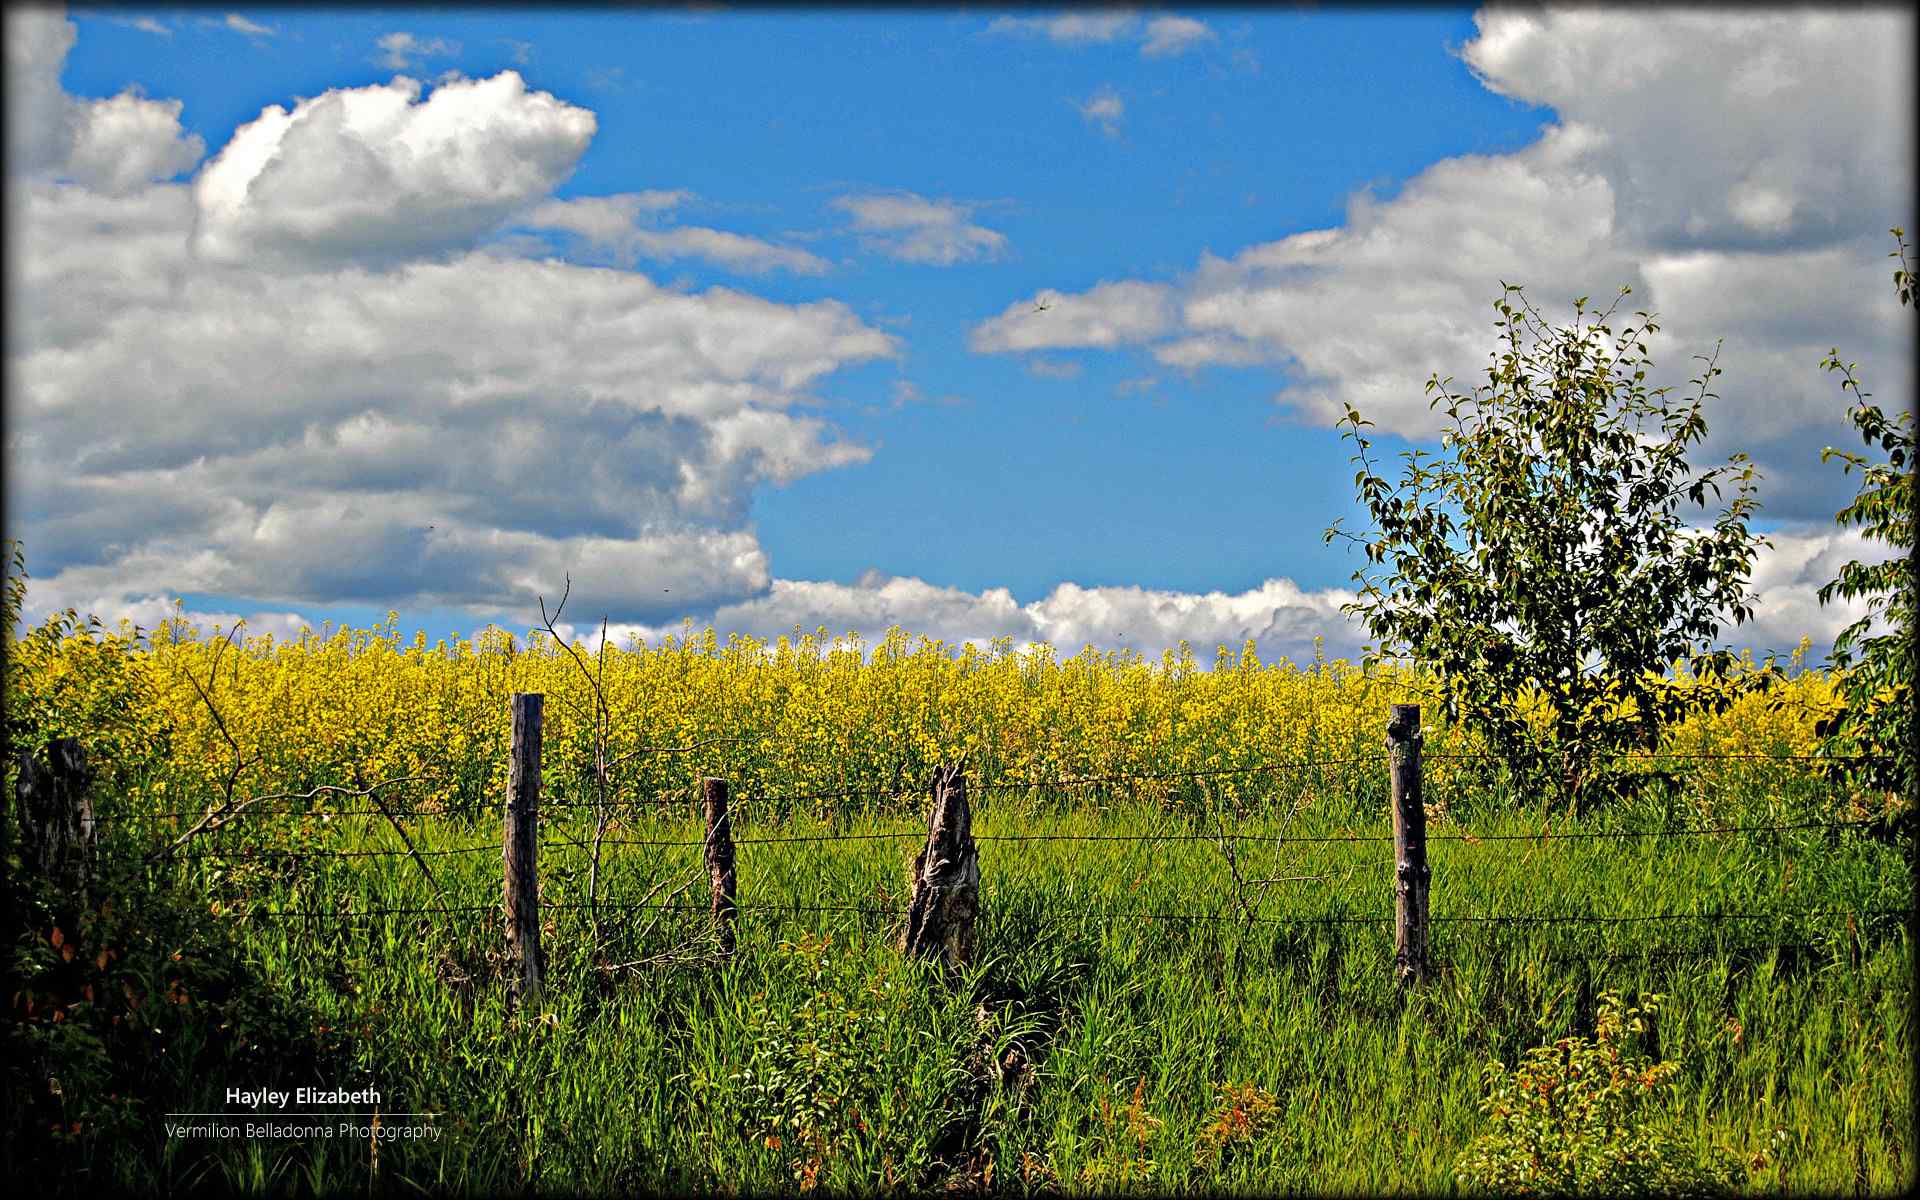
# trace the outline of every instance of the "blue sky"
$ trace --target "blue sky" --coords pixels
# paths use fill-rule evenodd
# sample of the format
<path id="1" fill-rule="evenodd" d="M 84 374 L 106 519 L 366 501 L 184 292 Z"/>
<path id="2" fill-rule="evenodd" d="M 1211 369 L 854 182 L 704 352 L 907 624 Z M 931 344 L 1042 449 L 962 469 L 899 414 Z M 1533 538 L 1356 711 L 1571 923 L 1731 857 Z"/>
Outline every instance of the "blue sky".
<path id="1" fill-rule="evenodd" d="M 1883 400 L 1911 396 L 1910 324 L 1885 287 L 1889 224 L 1911 225 L 1911 18 L 1901 14 L 1495 13 L 1458 9 L 867 11 L 170 10 L 131 7 L 8 15 L 9 215 L 25 265 L 10 274 L 8 445 L 8 535 L 25 539 L 36 611 L 68 604 L 151 623 L 170 606 L 263 631 L 385 615 L 438 636 L 493 620 L 524 629 L 572 573 L 571 617 L 654 638 L 688 620 L 765 636 L 800 626 L 1140 648 L 1255 640 L 1266 655 L 1348 651 L 1363 639 L 1338 611 L 1357 561 L 1320 531 L 1355 510 L 1347 449 L 1330 424 L 1344 401 L 1424 444 L 1434 432 L 1420 386 L 1432 371 L 1468 377 L 1494 345 L 1490 303 L 1509 279 L 1552 310 L 1628 283 L 1666 319 L 1654 356 L 1678 385 L 1724 339 L 1709 458 L 1753 452 L 1773 546 L 1755 572 L 1761 619 L 1736 644 L 1825 643 L 1850 614 L 1814 605 L 1811 592 L 1864 547 L 1831 528 L 1852 487 L 1817 451 L 1848 440 L 1844 399 L 1817 363 L 1839 343 Z"/>

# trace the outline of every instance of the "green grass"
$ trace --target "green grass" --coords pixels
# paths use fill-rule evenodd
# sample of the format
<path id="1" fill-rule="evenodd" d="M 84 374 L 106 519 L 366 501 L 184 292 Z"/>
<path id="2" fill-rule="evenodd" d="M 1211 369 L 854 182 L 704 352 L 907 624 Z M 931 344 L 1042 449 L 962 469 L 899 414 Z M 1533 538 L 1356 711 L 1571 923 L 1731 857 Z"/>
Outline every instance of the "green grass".
<path id="1" fill-rule="evenodd" d="M 1228 819 L 1243 881 L 1241 908 L 1213 820 L 1121 798 L 1045 799 L 989 792 L 975 797 L 984 911 L 977 963 L 958 980 L 899 956 L 893 917 L 845 908 L 899 911 L 923 823 L 909 811 L 757 818 L 751 801 L 740 811 L 738 952 L 731 961 L 608 966 L 705 952 L 706 899 L 698 845 L 608 847 L 600 887 L 610 906 L 651 896 L 668 909 L 608 909 L 597 955 L 584 907 L 547 914 L 548 986 L 540 1005 L 517 1010 L 505 999 L 502 922 L 495 911 L 344 919 L 344 912 L 499 902 L 498 814 L 408 822 L 441 891 L 405 856 L 222 860 L 219 849 L 397 850 L 400 842 L 378 817 L 249 816 L 192 844 L 199 856 L 165 870 L 207 935 L 312 1035 L 317 1077 L 179 1075 L 143 1105 L 135 1137 L 76 1141 L 61 1183 L 85 1191 L 104 1184 L 451 1193 L 929 1189 L 964 1180 L 1007 1191 L 1450 1192 L 1454 1161 L 1479 1131 L 1480 1068 L 1572 1031 L 1589 1031 L 1600 992 L 1663 993 L 1656 1053 L 1681 1064 L 1669 1117 L 1698 1145 L 1737 1153 L 1753 1190 L 1901 1192 L 1913 1180 L 1911 875 L 1905 849 L 1845 831 L 1540 840 L 1540 819 L 1488 801 L 1432 826 L 1435 982 L 1409 994 L 1392 978 L 1392 846 L 1381 839 L 1389 828 L 1355 803 Z M 386 1092 L 388 1109 L 441 1112 L 439 1142 L 348 1143 L 166 1143 L 159 1111 L 222 1109 L 227 1085 L 370 1084 Z M 585 814 L 556 808 L 542 822 L 543 901 L 580 906 L 586 895 Z M 1224 1085 L 1254 1085 L 1275 1098 L 1273 1118 L 1196 1165 Z M 1555 819 L 1558 834 L 1700 825 L 1695 803 L 1669 800 L 1578 826 Z M 680 814 L 622 817 L 609 839 L 698 841 L 690 802 Z M 1700 919 L 1539 924 L 1476 919 L 1528 914 L 1621 917 L 1679 913 Z M 1742 810 L 1754 821 L 1802 816 L 1805 805 L 1752 801 Z M 1001 840 L 1058 833 L 1143 841 Z"/>

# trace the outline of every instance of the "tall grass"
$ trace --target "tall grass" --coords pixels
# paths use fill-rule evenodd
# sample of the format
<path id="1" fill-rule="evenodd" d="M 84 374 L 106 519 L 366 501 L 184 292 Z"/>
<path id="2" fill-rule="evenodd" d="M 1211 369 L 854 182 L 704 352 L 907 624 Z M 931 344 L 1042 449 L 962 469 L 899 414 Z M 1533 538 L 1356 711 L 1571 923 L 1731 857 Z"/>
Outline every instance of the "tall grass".
<path id="1" fill-rule="evenodd" d="M 353 916 L 371 910 L 497 903 L 499 853 L 438 853 L 498 841 L 490 819 L 434 818 L 412 827 L 441 892 L 407 856 L 225 859 L 305 823 L 310 851 L 402 849 L 378 818 L 269 817 L 256 829 L 198 840 L 176 879 L 269 989 L 334 1039 L 322 1080 L 180 1079 L 179 1109 L 220 1110 L 230 1084 L 373 1083 L 393 1111 L 437 1111 L 441 1141 L 357 1143 L 169 1143 L 95 1144 L 73 1179 L 141 1184 L 488 1193 L 509 1190 L 901 1191 L 964 1182 L 1010 1190 L 1450 1191 L 1452 1163 L 1477 1132 L 1480 1067 L 1591 1024 L 1601 991 L 1663 992 L 1657 1051 L 1682 1065 L 1670 1115 L 1700 1147 L 1736 1152 L 1756 1189 L 1900 1191 L 1912 1178 L 1910 870 L 1900 851 L 1850 830 L 1586 839 L 1569 834 L 1686 828 L 1690 814 L 1638 813 L 1542 833 L 1536 817 L 1492 813 L 1435 825 L 1433 908 L 1439 979 L 1411 993 L 1392 980 L 1390 844 L 1386 827 L 1360 809 L 1306 806 L 1229 815 L 1121 799 L 1073 804 L 1017 793 L 977 800 L 984 911 L 977 964 L 958 980 L 901 958 L 892 941 L 921 827 L 908 813 L 756 816 L 750 796 L 739 811 L 739 951 L 730 962 L 607 968 L 701 945 L 704 880 L 663 901 L 700 869 L 692 804 L 623 814 L 610 838 L 689 844 L 612 846 L 602 869 L 606 945 L 591 954 L 582 813 L 555 809 L 542 826 L 543 898 L 551 971 L 541 1005 L 517 1011 L 506 1002 L 497 913 Z M 1223 1088 L 1250 1086 L 1274 1098 L 1274 1111 L 1242 1136 L 1220 1139 Z M 1483 919 L 1535 916 L 1674 919 L 1602 922 Z M 1239 887 L 1216 837 L 1235 834 Z M 650 895 L 667 908 L 617 908 Z"/>

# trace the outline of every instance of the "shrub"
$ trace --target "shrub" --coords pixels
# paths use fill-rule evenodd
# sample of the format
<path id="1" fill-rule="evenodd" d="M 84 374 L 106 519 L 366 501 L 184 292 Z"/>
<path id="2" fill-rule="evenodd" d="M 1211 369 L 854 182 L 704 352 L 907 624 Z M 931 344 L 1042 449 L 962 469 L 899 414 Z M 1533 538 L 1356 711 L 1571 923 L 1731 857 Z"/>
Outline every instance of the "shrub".
<path id="1" fill-rule="evenodd" d="M 1480 1106 L 1493 1125 L 1463 1153 L 1455 1167 L 1458 1183 L 1468 1191 L 1532 1195 L 1606 1194 L 1713 1195 L 1729 1192 L 1745 1180 L 1737 1160 L 1720 1154 L 1702 1161 L 1669 1130 L 1656 1122 L 1654 1108 L 1679 1066 L 1630 1052 L 1629 1039 L 1644 1033 L 1661 997 L 1649 994 L 1638 1006 L 1623 1005 L 1615 992 L 1602 995 L 1593 1040 L 1573 1035 L 1528 1051 L 1513 1072 L 1494 1060 L 1484 1070 L 1486 1095 Z"/>

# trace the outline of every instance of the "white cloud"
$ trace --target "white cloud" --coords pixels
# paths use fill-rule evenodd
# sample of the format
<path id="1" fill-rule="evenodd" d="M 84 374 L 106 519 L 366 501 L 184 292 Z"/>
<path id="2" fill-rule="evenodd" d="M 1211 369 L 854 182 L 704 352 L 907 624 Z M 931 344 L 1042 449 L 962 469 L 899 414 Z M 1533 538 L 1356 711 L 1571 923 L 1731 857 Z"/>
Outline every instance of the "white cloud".
<path id="1" fill-rule="evenodd" d="M 204 142 L 196 135 L 181 137 L 181 101 L 150 101 L 130 92 L 87 103 L 67 164 L 66 176 L 98 190 L 117 195 L 129 193 L 156 179 L 167 179 L 194 168 L 204 154 Z"/>
<path id="2" fill-rule="evenodd" d="M 1879 562 L 1889 558 L 1886 546 L 1868 541 L 1852 530 L 1788 529 L 1767 534 L 1772 546 L 1760 549 L 1749 584 L 1756 597 L 1754 619 L 1741 626 L 1722 630 L 1723 641 L 1736 646 L 1790 653 L 1803 637 L 1811 640 L 1815 658 L 1826 654 L 1838 632 L 1867 613 L 1864 603 L 1839 599 L 1825 607 L 1818 603 L 1817 590 L 1836 577 L 1846 561 Z"/>
<path id="3" fill-rule="evenodd" d="M 693 194 L 683 190 L 648 190 L 640 192 L 547 201 L 536 207 L 521 223 L 532 227 L 561 229 L 576 233 L 599 243 L 613 243 L 628 233 L 643 215 L 670 211 L 694 199 Z"/>
<path id="4" fill-rule="evenodd" d="M 1270 579 L 1244 592 L 1191 593 L 1129 587 L 1082 587 L 1067 581 L 1036 601 L 1021 605 L 1005 587 L 975 593 L 874 571 L 851 583 L 776 579 L 762 596 L 710 610 L 687 609 L 693 625 L 769 639 L 823 626 L 833 635 L 853 632 L 871 646 L 891 627 L 945 641 L 953 649 L 969 641 L 981 648 L 1000 637 L 1019 647 L 1044 642 L 1067 654 L 1090 644 L 1101 650 L 1137 650 L 1152 660 L 1185 640 L 1204 664 L 1220 645 L 1237 651 L 1250 639 L 1266 661 L 1312 659 L 1317 637 L 1326 656 L 1356 659 L 1368 638 L 1361 624 L 1340 612 L 1356 595 L 1340 587 L 1306 591 L 1287 579 Z M 1813 593 L 1851 557 L 1876 557 L 1856 535 L 1778 532 L 1757 559 L 1751 585 L 1759 597 L 1755 621 L 1722 629 L 1723 645 L 1791 653 L 1803 636 L 1812 637 L 1816 659 L 1839 630 L 1863 611 L 1853 604 L 1820 609 Z M 608 630 L 616 645 L 635 635 L 653 644 L 682 632 L 680 622 L 628 623 Z M 598 628 L 572 630 L 597 645 Z"/>
<path id="5" fill-rule="evenodd" d="M 803 274 L 824 274 L 831 264 L 810 252 L 734 233 L 697 226 L 680 226 L 663 229 L 642 228 L 636 223 L 654 214 L 667 212 L 693 198 L 690 192 L 660 190 L 541 203 L 518 222 L 525 227 L 559 229 L 577 234 L 592 244 L 612 251 L 629 265 L 637 258 L 660 260 L 702 258 L 739 271 L 756 274 L 778 269 Z"/>
<path id="6" fill-rule="evenodd" d="M 1059 380 L 1070 380 L 1076 378 L 1082 373 L 1083 364 L 1074 360 L 1060 360 L 1037 358 L 1031 358 L 1025 364 L 1027 371 L 1037 377 Z"/>
<path id="7" fill-rule="evenodd" d="M 147 100 L 131 89 L 107 100 L 80 100 L 65 93 L 58 81 L 77 28 L 57 11 L 15 7 L 5 11 L 8 186 L 59 178 L 105 194 L 124 195 L 156 179 L 167 179 L 192 168 L 204 154 L 204 144 L 197 135 L 184 135 L 180 122 L 181 102 Z"/>
<path id="8" fill-rule="evenodd" d="M 27 469 L 9 474 L 10 510 L 47 514 L 25 523 L 30 551 L 63 593 L 195 592 L 256 597 L 267 602 L 449 605 L 488 612 L 520 608 L 570 570 L 596 602 L 628 616 L 657 612 L 656 581 L 686 602 L 716 603 L 767 587 L 767 563 L 746 526 L 751 490 L 865 459 L 868 448 L 835 438 L 825 421 L 787 411 L 810 383 L 841 365 L 892 353 L 891 342 L 834 302 L 787 307 L 721 289 L 681 296 L 628 273 L 475 255 L 375 276 L 353 269 L 285 278 L 181 264 L 184 226 L 175 228 L 175 282 L 150 284 L 147 267 L 168 262 L 159 245 L 129 240 L 122 257 L 26 255 L 24 293 L 36 297 L 70 289 L 72 313 L 59 309 L 24 329 L 13 415 Z M 90 214 L 61 212 L 43 195 L 28 228 L 56 235 Z M 129 403 L 126 378 L 141 379 L 138 403 Z M 133 234 L 146 210 L 123 218 Z"/>
<path id="9" fill-rule="evenodd" d="M 627 243 L 633 253 L 645 258 L 663 260 L 699 258 L 751 274 L 780 270 L 809 275 L 823 274 L 831 268 L 829 262 L 809 252 L 735 233 L 698 226 L 680 226 L 662 230 L 634 230 Z"/>
<path id="10" fill-rule="evenodd" d="M 1770 518 L 1805 519 L 1831 513 L 1844 482 L 1807 447 L 1844 438 L 1844 398 L 1818 364 L 1829 347 L 1842 346 L 1882 396 L 1912 396 L 1912 312 L 1900 309 L 1886 283 L 1887 226 L 1912 224 L 1913 15 L 1896 11 L 1715 13 L 1586 9 L 1484 10 L 1462 56 L 1493 91 L 1553 108 L 1559 119 L 1519 152 L 1446 158 L 1413 175 L 1390 200 L 1356 193 L 1343 223 L 1212 256 L 1171 282 L 1121 281 L 1168 296 L 1174 318 L 1125 338 L 1040 333 L 1060 312 L 1029 314 L 1020 302 L 975 329 L 976 350 L 1142 344 L 1155 361 L 1184 368 L 1265 363 L 1283 374 L 1278 401 L 1314 422 L 1333 423 L 1351 402 L 1383 427 L 1414 438 L 1438 432 L 1423 386 L 1434 373 L 1472 387 L 1498 337 L 1489 307 L 1503 281 L 1519 283 L 1553 318 L 1565 320 L 1575 295 L 1609 301 L 1621 284 L 1634 288 L 1618 315 L 1645 308 L 1659 313 L 1654 382 L 1684 389 L 1703 355 L 1724 339 L 1703 458 L 1750 449 L 1769 478 L 1761 494 Z"/>
<path id="11" fill-rule="evenodd" d="M 824 626 L 832 633 L 856 632 L 871 645 L 891 626 L 945 641 L 954 648 L 969 641 L 982 648 L 996 638 L 1009 638 L 1018 646 L 1043 641 L 1068 654 L 1090 644 L 1105 650 L 1135 649 L 1152 658 L 1186 640 L 1203 663 L 1220 644 L 1237 651 L 1250 639 L 1264 658 L 1311 659 L 1319 636 L 1329 657 L 1356 654 L 1363 635 L 1338 609 L 1353 596 L 1339 588 L 1307 593 L 1288 580 L 1270 580 L 1244 593 L 1184 593 L 1128 587 L 1085 588 L 1064 582 L 1042 599 L 1021 606 L 1007 588 L 993 588 L 977 593 L 871 572 L 852 584 L 776 579 L 764 597 L 722 606 L 699 624 L 767 639 Z M 628 626 L 609 637 L 636 634 L 652 642 L 680 632 L 674 624 Z"/>
<path id="12" fill-rule="evenodd" d="M 150 17 L 139 17 L 135 18 L 111 18 L 116 23 L 158 36 L 171 37 L 173 33 L 173 29 Z"/>
<path id="13" fill-rule="evenodd" d="M 1493 10 L 1475 16 L 1480 35 L 1463 47 L 1462 58 L 1494 92 L 1552 107 L 1565 122 L 1593 126 L 1610 134 L 1590 155 L 1617 192 L 1621 226 L 1651 247 L 1670 250 L 1834 241 L 1883 230 L 1911 205 L 1914 14 L 1893 9 L 1827 13 L 1786 9 L 1746 13 L 1674 10 L 1582 10 Z"/>
<path id="14" fill-rule="evenodd" d="M 987 33 L 1034 35 L 1043 36 L 1058 44 L 1110 43 L 1132 33 L 1138 22 L 1138 16 L 1130 10 L 1089 10 L 1039 18 L 998 17 L 987 26 Z"/>
<path id="15" fill-rule="evenodd" d="M 1070 104 L 1077 109 L 1088 122 L 1097 126 L 1107 137 L 1118 137 L 1119 124 L 1125 113 L 1124 101 L 1110 85 L 1103 84 L 1084 101 L 1070 100 Z"/>
<path id="16" fill-rule="evenodd" d="M 1002 234 L 969 221 L 974 206 L 947 200 L 931 200 L 911 192 L 846 195 L 833 201 L 834 206 L 852 214 L 852 228 L 868 249 L 903 261 L 942 265 L 999 257 L 1006 250 L 1007 238 Z"/>
<path id="17" fill-rule="evenodd" d="M 1155 18 L 1147 23 L 1146 34 L 1141 51 L 1145 57 L 1170 57 L 1182 54 L 1203 42 L 1216 39 L 1216 33 L 1203 21 L 1172 15 Z"/>
<path id="18" fill-rule="evenodd" d="M 231 30 L 252 36 L 274 36 L 277 31 L 271 28 L 252 21 L 236 13 L 228 13 L 224 19 L 224 25 Z"/>
<path id="19" fill-rule="evenodd" d="M 150 635 L 164 624 L 182 622 L 198 630 L 201 637 L 212 637 L 217 629 L 222 635 L 239 627 L 238 641 L 269 634 L 278 642 L 296 640 L 303 628 L 319 629 L 320 625 L 293 611 L 258 611 L 243 615 L 235 612 L 189 609 L 178 599 L 156 593 L 139 596 L 115 594 L 86 597 L 66 596 L 60 604 L 41 606 L 35 602 L 39 587 L 37 581 L 30 581 L 29 598 L 37 615 L 71 607 L 84 618 L 88 613 L 97 617 L 108 631 L 116 630 L 122 620 Z"/>
<path id="20" fill-rule="evenodd" d="M 437 37 L 424 39 L 406 31 L 394 31 L 380 36 L 375 41 L 381 52 L 374 62 L 394 71 L 408 70 L 419 58 L 457 55 L 461 48 L 460 43 Z M 516 56 L 518 61 L 524 62 L 524 58 Z"/>
<path id="21" fill-rule="evenodd" d="M 402 75 L 385 85 L 333 90 L 298 103 L 291 112 L 276 105 L 241 127 L 195 181 L 201 217 L 194 245 L 203 258 L 249 264 L 356 263 L 375 267 L 466 249 L 511 215 L 546 195 L 569 175 L 597 129 L 593 113 L 527 88 L 517 72 L 507 71 L 488 79 L 447 83 L 421 102 L 421 84 Z"/>
<path id="22" fill-rule="evenodd" d="M 579 597 L 621 619 L 659 620 L 683 603 L 711 607 L 767 591 L 772 576 L 748 520 L 753 492 L 867 458 L 812 409 L 818 383 L 845 365 L 898 355 L 898 344 L 835 301 L 785 305 L 724 288 L 682 293 L 630 272 L 463 249 L 494 211 L 522 212 L 546 200 L 593 133 L 593 114 L 526 91 L 516 75 L 447 87 L 422 104 L 412 82 L 324 95 L 244 126 L 194 184 L 150 183 L 117 190 L 66 182 L 100 147 L 125 146 L 129 181 L 150 170 L 173 108 L 124 96 L 100 110 L 63 97 L 56 82 L 73 27 L 62 21 L 18 28 L 8 16 L 9 65 L 26 45 L 56 54 L 44 70 L 9 77 L 9 107 L 74 118 L 27 176 L 10 181 L 20 236 L 11 281 L 18 319 L 9 327 L 8 530 L 26 541 L 37 609 L 80 602 L 102 610 L 188 593 L 245 597 L 267 612 L 343 603 L 445 607 L 531 619 L 535 594 L 555 595 L 570 572 Z M 614 205 L 665 212 L 680 196 L 641 192 Z M 417 221 L 462 229 L 459 238 L 410 231 Z M 299 252 L 266 259 L 273 240 L 291 241 Z M 591 231 L 596 209 L 562 209 Z"/>
<path id="23" fill-rule="evenodd" d="M 977 325 L 970 335 L 970 346 L 977 352 L 1001 352 L 1088 347 L 1109 348 L 1145 342 L 1170 330 L 1178 319 L 1170 287 L 1136 281 L 1102 282 L 1082 294 L 1064 294 L 1049 288 L 1009 305 L 1000 315 Z"/>
<path id="24" fill-rule="evenodd" d="M 1076 46 L 1107 44 L 1139 36 L 1141 55 L 1148 57 L 1174 57 L 1218 36 L 1204 21 L 1172 14 L 1162 14 L 1142 23 L 1139 14 L 1127 9 L 1096 10 L 1090 9 L 1044 17 L 998 17 L 987 26 L 986 33 L 1044 37 L 1055 45 Z"/>

